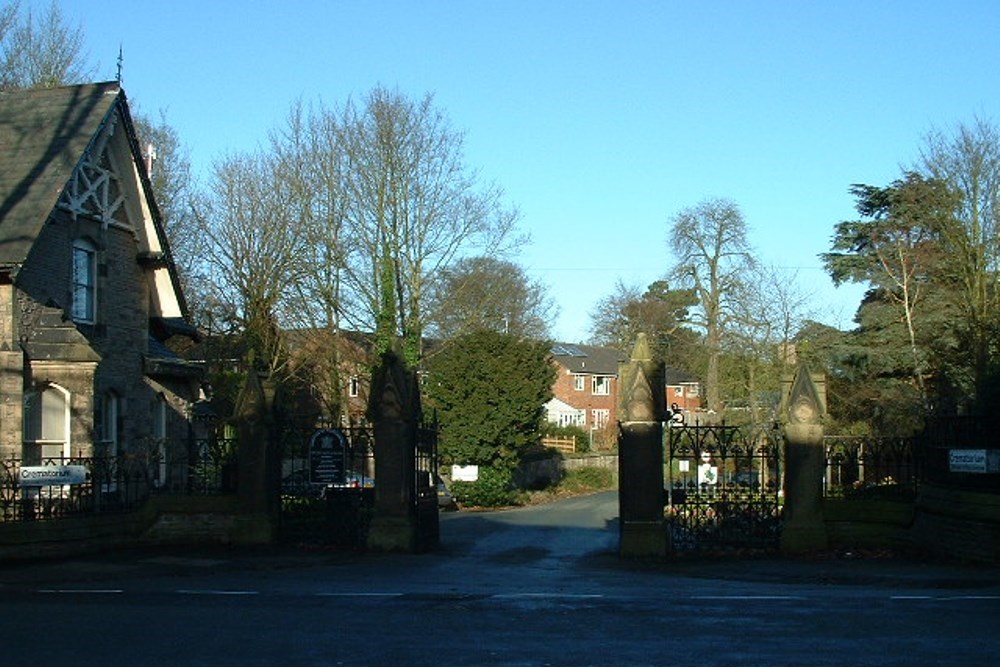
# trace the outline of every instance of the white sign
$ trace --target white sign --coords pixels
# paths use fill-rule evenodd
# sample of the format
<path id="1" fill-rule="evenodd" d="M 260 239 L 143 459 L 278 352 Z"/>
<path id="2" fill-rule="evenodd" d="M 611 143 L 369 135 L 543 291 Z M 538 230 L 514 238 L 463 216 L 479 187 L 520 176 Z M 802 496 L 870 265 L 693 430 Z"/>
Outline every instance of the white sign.
<path id="1" fill-rule="evenodd" d="M 82 484 L 86 482 L 87 476 L 86 467 L 81 465 L 48 465 L 44 466 L 29 466 L 21 467 L 18 480 L 20 486 L 40 486 L 63 485 Z"/>
<path id="2" fill-rule="evenodd" d="M 1000 472 L 1000 450 L 974 449 L 950 449 L 949 454 L 949 470 L 953 472 L 976 473 Z"/>
<path id="3" fill-rule="evenodd" d="M 715 485 L 718 481 L 718 467 L 708 463 L 704 463 L 698 466 L 698 480 L 699 484 L 708 485 Z"/>
<path id="4" fill-rule="evenodd" d="M 451 477 L 452 481 L 477 482 L 479 477 L 479 467 L 476 465 L 468 465 L 462 466 L 453 464 Z"/>

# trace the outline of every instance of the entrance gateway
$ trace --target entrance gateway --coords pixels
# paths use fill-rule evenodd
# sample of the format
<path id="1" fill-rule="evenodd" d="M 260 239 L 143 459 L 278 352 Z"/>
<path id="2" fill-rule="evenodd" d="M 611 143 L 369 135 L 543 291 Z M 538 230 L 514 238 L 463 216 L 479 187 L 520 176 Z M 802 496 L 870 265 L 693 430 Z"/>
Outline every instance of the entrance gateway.
<path id="1" fill-rule="evenodd" d="M 769 429 L 740 428 L 723 424 L 689 426 L 671 419 L 672 413 L 666 409 L 663 364 L 653 360 L 645 335 L 639 334 L 630 359 L 620 367 L 619 493 L 620 555 L 634 557 L 665 555 L 671 551 L 746 548 L 772 549 L 780 546 L 783 433 L 777 426 Z"/>
<path id="2" fill-rule="evenodd" d="M 666 429 L 664 447 L 665 517 L 672 547 L 676 551 L 741 549 L 776 549 L 780 546 L 782 469 L 782 436 L 778 428 L 741 427 L 725 425 L 678 425 L 674 423 Z"/>

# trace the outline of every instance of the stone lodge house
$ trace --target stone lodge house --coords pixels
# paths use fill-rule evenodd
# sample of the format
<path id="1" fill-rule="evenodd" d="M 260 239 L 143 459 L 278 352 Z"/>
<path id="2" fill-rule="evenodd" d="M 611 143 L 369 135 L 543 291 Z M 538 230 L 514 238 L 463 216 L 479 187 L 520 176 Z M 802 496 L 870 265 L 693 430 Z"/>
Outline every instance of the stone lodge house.
<path id="1" fill-rule="evenodd" d="M 165 345 L 174 335 L 195 338 L 137 137 L 124 91 L 113 82 L 0 93 L 0 455 L 37 463 L 48 457 L 110 455 L 145 447 L 161 455 L 186 442 L 192 408 L 200 393 L 201 368 L 181 360 Z"/>

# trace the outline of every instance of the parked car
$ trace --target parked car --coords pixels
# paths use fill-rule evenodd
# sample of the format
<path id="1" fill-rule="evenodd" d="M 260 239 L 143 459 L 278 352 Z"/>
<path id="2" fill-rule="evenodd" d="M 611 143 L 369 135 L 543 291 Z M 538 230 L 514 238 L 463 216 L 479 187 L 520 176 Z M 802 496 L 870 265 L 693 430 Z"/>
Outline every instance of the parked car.
<path id="1" fill-rule="evenodd" d="M 375 482 L 373 477 L 349 470 L 345 473 L 343 482 L 337 482 L 327 485 L 331 488 L 349 488 L 353 489 L 368 488 L 374 488 Z"/>
<path id="2" fill-rule="evenodd" d="M 444 480 L 439 476 L 435 474 L 435 482 L 439 508 L 450 509 L 457 509 L 457 505 Z"/>

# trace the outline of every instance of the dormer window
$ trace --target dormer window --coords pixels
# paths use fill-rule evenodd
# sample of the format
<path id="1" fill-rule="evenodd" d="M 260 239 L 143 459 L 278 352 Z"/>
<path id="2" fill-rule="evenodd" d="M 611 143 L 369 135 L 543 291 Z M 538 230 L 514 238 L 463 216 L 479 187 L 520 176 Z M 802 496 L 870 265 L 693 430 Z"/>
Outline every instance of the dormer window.
<path id="1" fill-rule="evenodd" d="M 85 240 L 77 240 L 73 245 L 72 290 L 72 316 L 75 321 L 83 323 L 94 323 L 96 312 L 96 249 L 93 244 Z"/>

